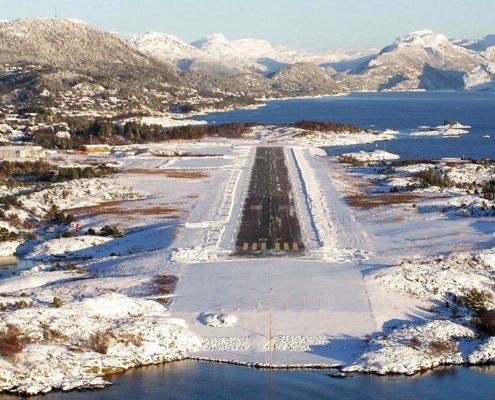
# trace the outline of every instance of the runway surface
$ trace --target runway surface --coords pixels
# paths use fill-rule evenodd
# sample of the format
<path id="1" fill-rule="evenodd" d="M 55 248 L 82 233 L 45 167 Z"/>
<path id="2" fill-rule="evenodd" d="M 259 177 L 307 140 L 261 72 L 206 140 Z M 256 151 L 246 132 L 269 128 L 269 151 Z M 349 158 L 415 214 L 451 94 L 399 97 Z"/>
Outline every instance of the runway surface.
<path id="1" fill-rule="evenodd" d="M 256 151 L 255 161 L 252 170 L 248 194 L 244 204 L 242 219 L 236 242 L 236 251 L 237 255 L 248 254 L 262 255 L 266 253 L 272 254 L 289 252 L 294 253 L 303 252 L 303 245 L 299 223 L 295 211 L 291 186 L 288 175 L 283 148 L 279 147 L 259 147 Z"/>

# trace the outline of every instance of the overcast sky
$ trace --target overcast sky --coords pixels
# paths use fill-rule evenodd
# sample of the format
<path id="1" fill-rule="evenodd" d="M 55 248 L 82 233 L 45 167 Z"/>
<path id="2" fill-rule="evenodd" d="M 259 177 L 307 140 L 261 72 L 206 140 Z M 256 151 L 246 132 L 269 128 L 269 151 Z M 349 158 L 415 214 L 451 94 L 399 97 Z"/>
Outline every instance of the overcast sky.
<path id="1" fill-rule="evenodd" d="M 140 33 L 155 31 L 172 34 L 189 43 L 214 33 L 223 33 L 229 40 L 245 38 L 266 39 L 274 45 L 319 50 L 346 47 L 384 47 L 397 38 L 415 30 L 428 29 L 444 34 L 451 38 L 481 38 L 489 34 L 495 34 L 495 0 L 490 0 L 0 0 L 0 20 L 10 20 L 21 18 L 53 17 L 56 11 L 58 17 L 65 18 L 73 17 L 78 18 L 99 29 L 127 33 Z"/>

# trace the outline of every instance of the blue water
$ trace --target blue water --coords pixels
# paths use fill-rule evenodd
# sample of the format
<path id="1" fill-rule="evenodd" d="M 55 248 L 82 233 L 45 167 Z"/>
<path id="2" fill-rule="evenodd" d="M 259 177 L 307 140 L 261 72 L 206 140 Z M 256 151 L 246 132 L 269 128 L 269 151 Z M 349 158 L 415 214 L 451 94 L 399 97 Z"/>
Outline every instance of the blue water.
<path id="1" fill-rule="evenodd" d="M 412 93 L 356 93 L 348 96 L 316 99 L 299 99 L 268 102 L 266 106 L 256 110 L 238 110 L 226 113 L 217 113 L 197 118 L 216 124 L 231 122 L 256 122 L 280 124 L 291 123 L 304 119 L 346 123 L 350 123 L 364 129 L 382 130 L 388 128 L 397 130 L 401 133 L 397 139 L 379 143 L 380 148 L 399 155 L 404 159 L 454 157 L 495 158 L 495 93 L 447 92 L 414 92 Z M 455 120 L 472 127 L 469 134 L 453 138 L 429 137 L 413 137 L 408 134 L 417 130 L 419 126 L 441 126 L 445 120 Z M 375 144 L 331 148 L 327 149 L 328 154 L 338 154 L 345 152 L 363 150 L 370 151 L 375 149 Z M 490 139 L 483 138 L 484 135 L 491 135 Z"/>
<path id="2" fill-rule="evenodd" d="M 0 278 L 2 278 L 11 275 L 16 274 L 22 271 L 33 267 L 35 262 L 28 260 L 23 260 L 16 256 L 10 256 L 8 257 L 0 257 Z"/>
<path id="3" fill-rule="evenodd" d="M 188 361 L 131 370 L 122 375 L 110 378 L 114 385 L 98 392 L 80 392 L 64 393 L 54 392 L 44 396 L 38 396 L 34 399 L 55 400 L 83 400 L 106 399 L 111 400 L 134 399 L 175 399 L 179 400 L 222 399 L 282 399 L 286 400 L 307 399 L 360 399 L 364 400 L 385 399 L 495 399 L 495 368 L 470 368 L 456 367 L 444 368 L 412 377 L 396 376 L 383 377 L 372 375 L 356 374 L 344 379 L 335 379 L 328 376 L 332 371 L 313 370 L 307 371 L 267 371 L 229 365 L 210 364 Z M 0 396 L 0 400 L 15 400 L 13 396 Z"/>

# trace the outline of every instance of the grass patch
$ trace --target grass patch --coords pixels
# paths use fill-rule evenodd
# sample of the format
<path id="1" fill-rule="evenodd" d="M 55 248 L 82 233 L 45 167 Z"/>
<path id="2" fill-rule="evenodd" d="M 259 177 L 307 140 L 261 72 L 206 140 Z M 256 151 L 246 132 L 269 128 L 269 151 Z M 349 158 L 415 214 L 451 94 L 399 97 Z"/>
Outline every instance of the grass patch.
<path id="1" fill-rule="evenodd" d="M 87 215 L 85 216 L 99 215 L 167 215 L 168 218 L 178 218 L 177 214 L 184 212 L 182 209 L 166 206 L 160 206 L 148 208 L 134 208 L 124 209 L 120 206 L 126 201 L 115 201 L 102 204 L 91 206 L 74 208 L 69 210 L 75 215 Z"/>
<path id="2" fill-rule="evenodd" d="M 110 330 L 107 330 L 103 332 L 98 332 L 89 336 L 88 340 L 88 344 L 89 348 L 96 352 L 103 354 L 107 354 L 109 348 L 113 343 L 115 339 L 114 336 Z"/>
<path id="3" fill-rule="evenodd" d="M 164 175 L 170 178 L 195 180 L 196 179 L 204 179 L 209 177 L 209 175 L 201 171 L 193 170 L 176 170 L 154 169 L 129 169 L 121 172 L 124 174 L 133 174 L 156 175 Z"/>
<path id="4" fill-rule="evenodd" d="M 150 283 L 151 288 L 152 286 L 153 295 L 169 295 L 174 293 L 177 283 L 179 279 L 177 276 L 171 275 L 156 275 Z M 162 304 L 168 304 L 170 299 L 168 298 L 161 298 L 156 300 Z"/>
<path id="5" fill-rule="evenodd" d="M 22 351 L 25 345 L 31 342 L 31 338 L 27 335 L 23 334 L 19 327 L 15 325 L 8 325 L 7 330 L 4 334 L 0 336 L 0 354 L 15 363 L 17 359 L 18 354 Z"/>
<path id="6" fill-rule="evenodd" d="M 346 197 L 346 203 L 352 207 L 357 208 L 364 209 L 368 209 L 377 208 L 382 206 L 400 204 L 415 203 L 420 196 L 415 194 L 387 193 L 381 193 L 379 194 L 360 194 Z"/>

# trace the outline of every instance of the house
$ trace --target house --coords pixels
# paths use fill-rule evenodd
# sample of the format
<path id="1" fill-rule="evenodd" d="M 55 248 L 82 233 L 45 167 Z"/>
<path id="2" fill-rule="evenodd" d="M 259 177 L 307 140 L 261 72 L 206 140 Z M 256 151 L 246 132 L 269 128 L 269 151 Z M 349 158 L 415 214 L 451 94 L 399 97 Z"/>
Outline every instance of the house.
<path id="1" fill-rule="evenodd" d="M 439 160 L 433 160 L 433 163 L 436 164 L 445 165 L 452 168 L 458 165 L 465 164 L 471 164 L 472 162 L 471 160 L 462 158 L 443 158 Z"/>
<path id="2" fill-rule="evenodd" d="M 64 139 L 70 139 L 70 133 L 66 131 L 60 131 L 56 133 L 56 137 Z"/>
<path id="3" fill-rule="evenodd" d="M 83 144 L 82 149 L 85 154 L 103 154 L 110 153 L 112 148 L 108 145 L 104 144 L 97 144 L 93 145 L 89 144 L 91 145 L 84 145 Z"/>
<path id="4" fill-rule="evenodd" d="M 34 158 L 45 157 L 46 153 L 41 146 L 5 146 L 0 148 L 0 159 L 5 159 Z"/>

